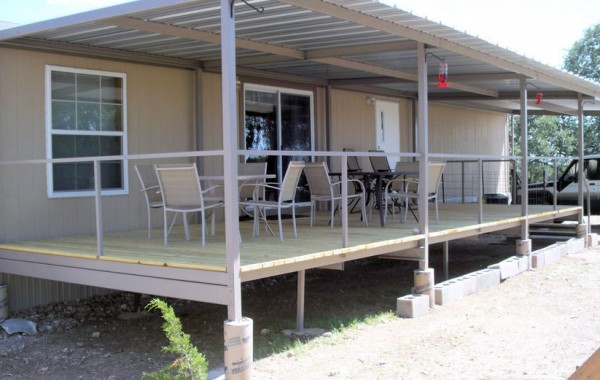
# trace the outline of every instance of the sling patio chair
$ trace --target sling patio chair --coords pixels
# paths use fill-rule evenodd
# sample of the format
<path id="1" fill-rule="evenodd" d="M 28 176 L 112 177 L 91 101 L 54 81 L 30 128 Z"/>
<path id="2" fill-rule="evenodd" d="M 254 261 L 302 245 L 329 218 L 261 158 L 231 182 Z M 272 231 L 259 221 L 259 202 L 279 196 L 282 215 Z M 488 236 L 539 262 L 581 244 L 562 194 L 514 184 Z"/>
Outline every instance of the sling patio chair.
<path id="1" fill-rule="evenodd" d="M 258 223 L 259 219 L 263 219 L 269 229 L 266 217 L 268 209 L 277 209 L 280 240 L 283 241 L 282 219 L 281 214 L 283 209 L 291 209 L 294 237 L 297 238 L 296 220 L 295 211 L 296 205 L 295 198 L 299 180 L 303 169 L 305 165 L 303 161 L 290 161 L 282 182 L 280 187 L 266 183 L 260 184 L 261 183 L 246 184 L 242 185 L 240 191 L 245 187 L 249 187 L 267 189 L 278 191 L 278 195 L 276 200 L 259 199 L 252 199 L 240 202 L 240 206 L 245 207 L 251 207 L 254 209 L 253 228 L 253 236 L 258 236 L 259 232 Z"/>
<path id="2" fill-rule="evenodd" d="M 176 214 L 181 213 L 183 216 L 183 220 L 186 240 L 190 239 L 188 220 L 188 214 L 200 212 L 201 216 L 200 220 L 202 235 L 202 246 L 205 246 L 205 241 L 206 229 L 205 225 L 207 216 L 211 216 L 211 235 L 215 235 L 215 209 L 219 207 L 223 207 L 223 197 L 211 196 L 217 188 L 221 188 L 223 185 L 215 185 L 203 190 L 198 175 L 196 163 L 188 165 L 166 166 L 165 167 L 157 166 L 155 168 L 159 182 L 164 204 L 163 212 L 164 232 L 164 244 L 167 245 L 169 235 L 171 228 L 167 226 L 167 213 L 172 212 Z"/>
<path id="3" fill-rule="evenodd" d="M 404 224 L 407 219 L 408 210 L 413 211 L 418 203 L 420 191 L 427 191 L 427 200 L 435 202 L 436 224 L 439 224 L 438 195 L 438 190 L 441 182 L 443 171 L 445 167 L 445 163 L 429 163 L 428 188 L 423 190 L 419 178 L 397 178 L 391 181 L 386 185 L 386 189 L 393 186 L 399 190 L 394 193 L 389 191 L 390 198 L 396 198 L 395 202 L 401 202 L 406 205 L 402 220 Z"/>
<path id="4" fill-rule="evenodd" d="M 314 162 L 305 164 L 304 170 L 309 186 L 311 198 L 311 227 L 315 220 L 316 208 L 317 202 L 330 202 L 331 214 L 330 224 L 333 229 L 334 223 L 334 216 L 337 209 L 345 206 L 341 192 L 342 181 L 331 182 L 329 171 L 325 162 Z M 347 183 L 353 183 L 361 189 L 355 194 L 348 194 L 347 201 L 353 201 L 357 199 L 361 206 L 361 210 L 363 222 L 368 225 L 366 210 L 365 191 L 362 181 L 354 179 L 349 179 Z"/>
<path id="5" fill-rule="evenodd" d="M 152 228 L 152 210 L 162 208 L 163 206 L 163 202 L 160 190 L 160 187 L 156 173 L 153 165 L 134 165 L 135 170 L 140 184 L 140 192 L 143 192 L 147 208 L 147 235 L 149 239 L 151 238 Z"/>

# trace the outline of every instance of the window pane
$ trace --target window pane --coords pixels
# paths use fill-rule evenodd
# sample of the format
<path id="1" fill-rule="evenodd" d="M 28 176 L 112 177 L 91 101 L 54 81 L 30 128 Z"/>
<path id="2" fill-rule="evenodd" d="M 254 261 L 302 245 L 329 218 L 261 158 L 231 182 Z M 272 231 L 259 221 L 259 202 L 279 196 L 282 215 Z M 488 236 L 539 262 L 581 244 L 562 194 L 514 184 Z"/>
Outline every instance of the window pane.
<path id="1" fill-rule="evenodd" d="M 75 125 L 76 117 L 76 109 L 75 102 L 53 101 L 52 104 L 52 129 L 73 130 L 77 127 Z"/>
<path id="2" fill-rule="evenodd" d="M 100 76 L 96 75 L 77 74 L 77 100 L 79 101 L 100 102 Z"/>
<path id="3" fill-rule="evenodd" d="M 76 164 L 53 164 L 53 191 L 67 191 L 75 189 L 76 169 Z"/>
<path id="4" fill-rule="evenodd" d="M 94 182 L 93 163 L 76 163 L 76 176 L 77 174 L 76 183 L 76 190 L 94 190 Z"/>
<path id="5" fill-rule="evenodd" d="M 60 72 L 54 71 L 51 74 L 51 94 L 52 100 L 69 100 L 73 101 L 76 100 L 76 96 L 75 73 Z"/>
<path id="6" fill-rule="evenodd" d="M 102 97 L 101 101 L 104 103 L 109 103 L 122 104 L 122 78 L 112 77 L 104 77 L 104 75 L 101 79 Z"/>
<path id="7" fill-rule="evenodd" d="M 118 105 L 102 104 L 101 109 L 102 115 L 102 130 L 107 131 L 122 131 L 122 106 Z"/>
<path id="8" fill-rule="evenodd" d="M 77 106 L 77 130 L 100 131 L 100 104 L 78 103 Z"/>
<path id="9" fill-rule="evenodd" d="M 99 137 L 95 136 L 76 136 L 76 157 L 82 157 L 99 156 Z"/>
<path id="10" fill-rule="evenodd" d="M 107 137 L 100 137 L 100 148 L 99 155 L 104 156 L 121 155 L 121 138 L 116 136 L 111 136 Z"/>
<path id="11" fill-rule="evenodd" d="M 110 162 L 105 162 L 101 163 L 101 185 L 102 189 L 118 189 L 123 188 L 122 171 L 122 161 L 112 161 Z"/>
<path id="12" fill-rule="evenodd" d="M 68 158 L 75 157 L 75 151 L 76 153 L 75 145 L 75 136 L 69 136 L 54 135 L 52 138 L 52 158 Z"/>

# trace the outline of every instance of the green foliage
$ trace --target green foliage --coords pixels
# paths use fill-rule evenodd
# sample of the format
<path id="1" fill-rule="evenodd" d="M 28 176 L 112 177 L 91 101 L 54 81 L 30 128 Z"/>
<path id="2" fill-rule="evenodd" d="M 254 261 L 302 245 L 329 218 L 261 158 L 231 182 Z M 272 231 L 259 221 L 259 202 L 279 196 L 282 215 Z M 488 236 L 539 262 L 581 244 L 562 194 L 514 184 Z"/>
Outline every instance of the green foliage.
<path id="1" fill-rule="evenodd" d="M 584 31 L 584 36 L 579 40 L 575 42 L 566 55 L 563 67 L 567 70 L 586 78 L 600 82 L 600 23 Z"/>
<path id="2" fill-rule="evenodd" d="M 207 379 L 208 363 L 204 355 L 198 351 L 196 347 L 191 344 L 189 334 L 185 334 L 182 329 L 182 325 L 180 319 L 176 316 L 172 307 L 160 299 L 154 298 L 145 308 L 149 310 L 158 309 L 161 313 L 164 320 L 162 327 L 169 341 L 169 345 L 164 347 L 163 350 L 178 355 L 177 359 L 157 372 L 143 373 L 144 377 L 148 377 L 159 380 L 182 379 L 192 379 L 203 380 Z"/>

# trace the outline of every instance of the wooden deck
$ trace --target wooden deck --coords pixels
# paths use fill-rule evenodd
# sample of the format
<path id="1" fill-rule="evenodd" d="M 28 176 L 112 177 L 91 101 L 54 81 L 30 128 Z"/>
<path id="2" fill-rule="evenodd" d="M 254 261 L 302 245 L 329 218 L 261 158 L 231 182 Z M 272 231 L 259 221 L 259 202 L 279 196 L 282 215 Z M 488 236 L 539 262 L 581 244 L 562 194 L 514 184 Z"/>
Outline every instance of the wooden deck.
<path id="1" fill-rule="evenodd" d="M 367 228 L 360 222 L 358 214 L 351 214 L 348 247 L 342 247 L 342 232 L 338 219 L 333 229 L 327 225 L 327 217 L 325 213 L 319 215 L 315 226 L 309 227 L 309 216 L 298 217 L 298 239 L 293 239 L 291 220 L 284 220 L 284 242 L 266 232 L 261 223 L 261 236 L 251 237 L 252 221 L 239 222 L 243 241 L 241 245 L 241 280 L 246 281 L 313 268 L 342 263 L 351 260 L 394 253 L 416 247 L 423 236 L 413 232 L 418 225 L 413 218 L 404 224 L 389 217 L 385 227 L 380 227 L 374 212 L 373 221 Z M 27 253 L 27 260 L 34 262 L 44 262 L 39 258 L 43 255 L 48 263 L 71 259 L 73 270 L 81 265 L 82 260 L 103 263 L 85 267 L 94 268 L 122 264 L 120 268 L 140 266 L 153 267 L 152 274 L 165 268 L 226 274 L 225 259 L 224 225 L 220 224 L 215 236 L 208 236 L 206 247 L 200 245 L 199 226 L 192 226 L 192 239 L 185 242 L 182 227 L 175 227 L 170 236 L 168 246 L 163 245 L 161 228 L 154 230 L 152 239 L 147 239 L 145 230 L 105 234 L 103 255 L 97 256 L 96 236 L 75 236 L 43 240 L 0 244 L 0 259 L 20 257 Z M 477 204 L 440 204 L 440 225 L 430 224 L 430 243 L 438 243 L 521 226 L 520 206 L 504 205 L 484 205 L 482 223 L 477 222 Z M 561 207 L 555 211 L 549 206 L 530 206 L 530 223 L 562 218 L 573 218 L 579 211 L 580 207 Z M 277 221 L 270 221 L 272 228 L 277 232 Z M 436 221 L 433 213 L 429 221 Z M 221 278 L 216 283 L 227 282 Z M 110 287 L 110 283 L 102 286 Z"/>

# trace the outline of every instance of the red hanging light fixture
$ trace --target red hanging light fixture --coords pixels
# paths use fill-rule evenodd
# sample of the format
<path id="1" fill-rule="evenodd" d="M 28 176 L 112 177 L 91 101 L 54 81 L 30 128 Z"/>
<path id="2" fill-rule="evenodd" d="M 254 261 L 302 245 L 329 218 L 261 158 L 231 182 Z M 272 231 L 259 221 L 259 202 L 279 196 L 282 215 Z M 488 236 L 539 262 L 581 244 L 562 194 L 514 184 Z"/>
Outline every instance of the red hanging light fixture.
<path id="1" fill-rule="evenodd" d="M 438 66 L 438 82 L 436 86 L 439 88 L 446 88 L 449 86 L 448 77 L 448 67 L 447 63 L 443 62 L 440 62 Z"/>
<path id="2" fill-rule="evenodd" d="M 542 102 L 543 97 L 543 93 L 541 91 L 537 91 L 535 95 L 536 101 L 536 105 L 540 105 L 543 104 L 543 100 Z"/>

